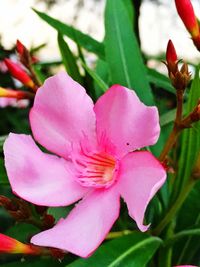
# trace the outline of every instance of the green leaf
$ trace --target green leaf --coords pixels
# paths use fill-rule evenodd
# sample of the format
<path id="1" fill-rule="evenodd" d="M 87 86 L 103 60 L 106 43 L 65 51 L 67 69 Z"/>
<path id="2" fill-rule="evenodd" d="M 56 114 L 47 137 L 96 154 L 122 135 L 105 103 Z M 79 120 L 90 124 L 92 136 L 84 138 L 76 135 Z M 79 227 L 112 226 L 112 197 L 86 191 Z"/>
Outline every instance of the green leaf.
<path id="1" fill-rule="evenodd" d="M 102 79 L 100 80 L 103 80 L 106 85 L 107 85 L 111 84 L 109 82 L 109 75 L 108 64 L 104 61 L 100 59 L 98 59 L 96 63 L 95 73 Z M 97 99 L 101 96 L 103 92 L 101 88 L 97 82 L 94 82 L 95 94 L 96 99 Z M 109 87 L 108 85 L 107 90 Z"/>
<path id="2" fill-rule="evenodd" d="M 48 214 L 52 215 L 55 219 L 56 222 L 60 220 L 59 219 L 67 217 L 67 216 L 72 209 L 74 207 L 71 205 L 72 206 L 62 207 L 52 207 L 48 208 Z"/>
<path id="3" fill-rule="evenodd" d="M 3 148 L 3 145 L 5 141 L 8 136 L 6 135 L 4 136 L 0 136 L 0 148 L 1 152 Z"/>
<path id="4" fill-rule="evenodd" d="M 131 0 L 124 0 L 124 4 L 127 10 L 130 20 L 130 21 L 133 29 L 133 27 L 134 23 L 133 25 L 134 16 L 133 1 Z"/>
<path id="5" fill-rule="evenodd" d="M 167 125 L 175 120 L 176 112 L 176 108 L 171 110 L 170 110 L 160 116 L 160 124 L 162 128 L 164 126 Z M 185 116 L 186 112 L 186 108 L 187 104 L 186 102 L 183 106 L 183 113 Z"/>
<path id="6" fill-rule="evenodd" d="M 181 146 L 181 151 L 179 163 L 179 169 L 175 185 L 177 195 L 180 192 L 187 182 L 191 175 L 191 173 L 198 155 L 200 152 L 200 122 L 196 122 L 191 129 L 185 129 L 182 135 Z M 200 87 L 199 68 L 197 68 L 195 77 L 192 83 L 190 91 L 186 109 L 188 115 L 191 112 L 197 104 L 199 99 L 200 99 L 200 91 L 199 89 Z"/>
<path id="7" fill-rule="evenodd" d="M 181 142 L 181 148 L 180 159 L 178 165 L 178 171 L 174 186 L 174 192 L 173 196 L 172 201 L 177 197 L 180 191 L 182 191 L 191 175 L 192 171 L 198 155 L 200 152 L 200 122 L 196 122 L 191 129 L 187 129 L 183 131 Z M 178 214 L 176 231 L 181 231 L 187 229 L 196 227 L 200 227 L 200 207 L 199 203 L 200 187 L 199 181 L 192 190 L 183 205 Z M 174 258 L 181 262 L 187 259 L 187 263 L 194 257 L 195 252 L 199 251 L 200 247 L 200 237 L 194 237 L 190 238 L 186 238 L 177 243 L 174 250 Z M 195 77 L 192 83 L 189 95 L 187 106 L 187 113 L 191 112 L 196 105 L 200 97 L 200 86 L 199 69 L 197 67 Z"/>
<path id="8" fill-rule="evenodd" d="M 162 242 L 159 238 L 155 237 L 151 237 L 145 234 L 137 232 L 136 233 L 115 239 L 104 244 L 96 251 L 94 255 L 87 259 L 79 259 L 68 265 L 68 267 L 86 267 L 91 266 L 100 267 L 104 266 L 109 267 L 145 267 L 151 258 Z"/>
<path id="9" fill-rule="evenodd" d="M 58 43 L 60 51 L 62 57 L 63 63 L 67 72 L 73 79 L 81 84 L 83 83 L 82 78 L 79 72 L 78 66 L 77 65 L 76 60 L 67 43 L 64 39 L 62 35 L 63 34 L 58 33 Z"/>
<path id="10" fill-rule="evenodd" d="M 176 92 L 172 85 L 171 84 L 169 80 L 169 78 L 164 75 L 153 69 L 147 68 L 148 77 L 148 81 L 154 84 L 158 87 L 160 87 L 173 94 L 176 94 Z"/>
<path id="11" fill-rule="evenodd" d="M 134 89 L 142 101 L 150 105 L 154 104 L 153 96 L 147 78 L 146 68 L 143 62 L 142 56 L 138 45 L 136 37 L 134 33 L 130 24 L 130 19 L 128 13 L 124 4 L 122 0 L 108 0 L 107 3 L 105 13 L 105 30 L 106 32 L 105 43 L 106 61 L 108 62 L 110 75 L 111 75 L 112 84 L 117 83 L 128 87 Z"/>
<path id="12" fill-rule="evenodd" d="M 67 36 L 79 45 L 89 51 L 94 53 L 100 57 L 100 58 L 104 58 L 104 48 L 103 44 L 92 38 L 88 35 L 87 35 L 76 29 L 63 23 L 58 20 L 53 18 L 42 12 L 36 11 L 38 10 L 33 9 L 33 10 L 40 18 L 46 22 L 51 26 L 62 34 Z"/>
<path id="13" fill-rule="evenodd" d="M 52 259 L 46 258 L 48 259 L 42 259 L 34 258 L 32 259 L 30 258 L 23 260 L 21 258 L 17 260 L 19 261 L 14 261 L 9 263 L 1 264 L 1 267 L 51 267 L 56 267 L 63 266 L 63 264 L 58 263 L 58 261 L 51 258 Z"/>
<path id="14" fill-rule="evenodd" d="M 4 164 L 4 159 L 2 158 L 0 158 L 0 185 L 5 185 L 9 184 L 9 183 L 6 172 Z"/>
<path id="15" fill-rule="evenodd" d="M 38 228 L 30 224 L 28 224 L 20 222 L 16 224 L 9 229 L 7 230 L 5 234 L 22 242 L 27 242 L 29 240 L 30 236 L 36 234 L 38 232 Z"/>
<path id="16" fill-rule="evenodd" d="M 87 72 L 97 84 L 99 87 L 100 89 L 101 87 L 102 92 L 105 92 L 109 87 L 94 70 L 90 69 L 82 60 L 81 63 L 84 68 Z"/>
<path id="17" fill-rule="evenodd" d="M 178 216 L 176 226 L 176 232 L 179 232 L 174 236 L 179 238 L 179 234 L 183 231 L 186 235 L 185 237 L 183 236 L 181 240 L 177 242 L 177 243 L 174 249 L 174 259 L 175 257 L 176 261 L 180 261 L 183 262 L 184 260 L 188 262 L 192 262 L 192 260 L 196 252 L 199 252 L 200 248 L 200 236 L 198 235 L 194 236 L 191 234 L 192 235 L 187 235 L 187 233 L 190 233 L 192 227 L 197 233 L 197 231 L 198 230 L 194 228 L 200 228 L 200 207 L 199 203 L 200 187 L 200 181 L 199 181 L 192 190 L 181 208 L 178 214 Z"/>

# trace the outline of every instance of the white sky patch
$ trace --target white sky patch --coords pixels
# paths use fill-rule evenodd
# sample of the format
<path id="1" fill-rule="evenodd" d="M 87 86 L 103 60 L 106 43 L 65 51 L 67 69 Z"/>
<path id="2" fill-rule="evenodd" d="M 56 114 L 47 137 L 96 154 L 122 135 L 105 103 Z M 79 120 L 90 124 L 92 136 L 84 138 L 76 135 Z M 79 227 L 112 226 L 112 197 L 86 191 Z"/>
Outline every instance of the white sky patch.
<path id="1" fill-rule="evenodd" d="M 47 42 L 47 47 L 40 52 L 41 59 L 48 60 L 57 59 L 60 57 L 57 45 L 57 38 L 56 31 L 49 26 L 38 17 L 31 9 L 32 6 L 40 11 L 46 12 L 44 2 L 37 3 L 33 0 L 0 0 L 0 34 L 2 37 L 3 46 L 10 48 L 19 38 L 28 48 L 32 45 L 36 46 Z M 141 31 L 142 49 L 151 56 L 165 51 L 168 40 L 172 39 L 180 57 L 185 59 L 199 61 L 200 55 L 193 45 L 187 32 L 182 22 L 178 16 L 175 8 L 174 1 L 162 0 L 161 6 L 144 0 L 141 10 L 140 27 Z M 104 24 L 103 19 L 104 9 L 106 1 L 104 0 L 98 2 L 93 0 L 84 0 L 84 5 L 76 15 L 76 10 L 77 0 L 64 0 L 53 6 L 48 12 L 48 14 L 66 23 L 71 24 L 84 32 L 89 34 L 98 40 L 102 41 L 104 34 Z M 200 2 L 195 0 L 191 2 L 194 4 L 196 14 L 200 14 Z"/>

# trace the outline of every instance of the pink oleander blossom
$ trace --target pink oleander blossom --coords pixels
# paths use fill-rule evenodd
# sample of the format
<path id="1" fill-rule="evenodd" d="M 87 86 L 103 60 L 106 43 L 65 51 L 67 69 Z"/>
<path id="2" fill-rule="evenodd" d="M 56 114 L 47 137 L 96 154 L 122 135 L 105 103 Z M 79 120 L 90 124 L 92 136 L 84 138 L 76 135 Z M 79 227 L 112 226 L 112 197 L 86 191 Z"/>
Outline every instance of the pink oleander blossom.
<path id="1" fill-rule="evenodd" d="M 160 132 L 158 111 L 156 107 L 149 107 L 144 105 L 133 91 L 119 85 L 114 85 L 94 104 L 83 87 L 73 80 L 65 73 L 60 73 L 48 79 L 36 94 L 34 105 L 30 113 L 30 123 L 35 140 L 47 149 L 57 155 L 48 154 L 41 151 L 29 135 L 10 134 L 4 146 L 6 168 L 13 192 L 22 198 L 37 205 L 54 206 L 62 206 L 69 205 L 81 199 L 75 206 L 66 219 L 62 219 L 51 229 L 42 232 L 34 236 L 31 241 L 33 244 L 57 248 L 69 251 L 82 257 L 88 257 L 102 242 L 119 215 L 120 203 L 120 196 L 124 199 L 128 207 L 129 214 L 136 222 L 140 231 L 146 231 L 148 226 L 143 225 L 144 213 L 149 202 L 165 181 L 166 173 L 159 161 L 149 151 L 138 151 L 137 149 L 154 144 L 157 140 Z"/>

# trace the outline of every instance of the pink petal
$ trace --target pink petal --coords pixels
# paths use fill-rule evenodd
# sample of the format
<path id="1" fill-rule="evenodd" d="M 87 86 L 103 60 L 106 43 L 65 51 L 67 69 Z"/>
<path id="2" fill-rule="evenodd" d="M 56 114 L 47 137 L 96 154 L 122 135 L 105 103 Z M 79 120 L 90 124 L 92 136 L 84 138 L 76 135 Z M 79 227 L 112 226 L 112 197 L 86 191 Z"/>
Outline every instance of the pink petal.
<path id="1" fill-rule="evenodd" d="M 110 230 L 115 221 L 119 217 L 120 200 L 119 202 L 120 196 L 113 190 L 107 190 L 98 190 L 94 191 L 81 201 L 71 212 L 65 220 L 64 219 L 60 220 L 58 224 L 51 229 L 38 234 L 32 238 L 31 242 L 34 244 L 44 246 L 53 247 L 65 250 L 73 253 L 82 257 L 87 257 L 91 255 L 94 251 L 101 243 Z"/>
<path id="2" fill-rule="evenodd" d="M 78 144 L 81 138 L 86 135 L 91 142 L 95 137 L 95 115 L 93 111 L 93 105 L 92 101 L 86 93 L 84 88 L 68 76 L 67 73 L 62 72 L 46 80 L 43 86 L 38 91 L 36 95 L 34 105 L 30 114 L 30 121 L 34 137 L 37 141 L 49 150 L 65 158 L 68 156 L 72 148 L 72 144 Z"/>
<path id="3" fill-rule="evenodd" d="M 96 114 L 97 120 L 97 132 L 98 138 L 100 141 L 105 134 L 112 143 L 117 145 L 117 152 L 121 155 L 136 149 L 147 146 L 152 145 L 156 142 L 159 136 L 160 131 L 159 120 L 158 112 L 156 107 L 149 107 L 145 105 L 140 101 L 135 92 L 119 85 L 114 85 L 101 97 L 99 99 L 95 105 L 94 110 Z"/>
<path id="4" fill-rule="evenodd" d="M 5 163 L 9 179 L 13 192 L 22 198 L 37 205 L 55 206 L 64 205 L 68 205 L 80 199 L 88 190 L 79 185 L 75 180 L 71 163 L 57 157 L 57 156 L 45 154 L 36 146 L 31 136 L 26 135 L 10 134 L 4 145 Z"/>
<path id="5" fill-rule="evenodd" d="M 166 173 L 164 169 L 157 159 L 150 153 L 146 151 L 142 151 L 138 152 L 133 152 L 126 155 L 121 161 L 120 165 L 119 184 L 118 184 L 121 195 L 124 199 L 128 206 L 129 214 L 136 222 L 138 226 L 141 231 L 146 231 L 148 227 L 143 225 L 143 221 L 146 208 L 148 204 L 160 187 L 164 184 L 166 177 Z"/>

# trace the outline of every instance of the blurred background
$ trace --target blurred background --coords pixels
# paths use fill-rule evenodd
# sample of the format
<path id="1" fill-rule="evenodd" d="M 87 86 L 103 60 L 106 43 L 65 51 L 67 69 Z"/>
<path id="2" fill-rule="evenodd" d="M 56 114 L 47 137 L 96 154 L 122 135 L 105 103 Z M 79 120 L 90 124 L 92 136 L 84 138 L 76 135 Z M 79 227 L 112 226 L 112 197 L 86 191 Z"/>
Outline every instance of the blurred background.
<path id="1" fill-rule="evenodd" d="M 103 17 L 105 0 L 19 0 L 0 0 L 0 36 L 2 45 L 7 49 L 13 47 L 17 39 L 21 40 L 27 47 L 36 46 L 46 43 L 46 46 L 40 52 L 40 60 L 58 60 L 60 57 L 57 45 L 56 31 L 50 27 L 44 22 L 32 11 L 31 7 L 48 14 L 66 23 L 74 26 L 84 32 L 89 34 L 98 40 L 102 40 L 104 35 L 104 26 Z M 176 47 L 180 57 L 196 63 L 199 61 L 199 55 L 193 45 L 183 25 L 176 12 L 174 1 L 164 0 L 132 0 L 136 5 L 140 5 L 140 16 L 139 23 L 141 44 L 143 52 L 147 55 L 154 56 L 161 54 L 165 51 L 168 39 L 172 39 Z M 192 0 L 196 14 L 200 14 L 200 5 L 199 1 Z M 73 44 L 71 43 L 73 49 Z"/>

